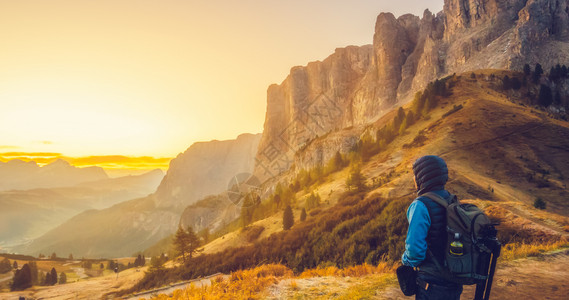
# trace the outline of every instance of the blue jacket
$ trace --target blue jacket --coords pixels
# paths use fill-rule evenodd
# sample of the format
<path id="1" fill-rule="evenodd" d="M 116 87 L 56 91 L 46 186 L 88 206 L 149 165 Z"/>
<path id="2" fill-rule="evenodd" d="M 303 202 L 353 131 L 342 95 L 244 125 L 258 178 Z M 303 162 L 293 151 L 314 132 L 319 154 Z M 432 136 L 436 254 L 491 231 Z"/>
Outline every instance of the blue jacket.
<path id="1" fill-rule="evenodd" d="M 406 239 L 405 251 L 402 257 L 403 264 L 408 266 L 417 267 L 426 260 L 428 261 L 431 259 L 426 257 L 428 247 L 436 257 L 442 256 L 444 245 L 443 245 L 446 240 L 446 212 L 443 207 L 437 204 L 425 197 L 420 196 L 412 202 L 407 211 L 407 218 L 409 222 L 409 226 Z M 413 165 L 414 178 L 417 185 L 417 192 L 419 195 L 429 192 L 434 192 L 446 199 L 450 195 L 444 188 L 448 178 L 448 170 L 445 161 L 438 156 L 428 155 L 420 158 L 415 161 Z M 430 210 L 433 215 L 428 215 Z"/>
<path id="2" fill-rule="evenodd" d="M 405 251 L 402 256 L 402 263 L 405 265 L 415 267 L 419 266 L 426 259 L 427 245 L 427 238 L 431 223 L 431 219 L 427 208 L 423 202 L 418 199 L 427 197 L 418 197 L 412 202 L 407 211 L 407 217 L 409 224 L 409 226 L 405 243 Z M 436 191 L 432 191 L 444 198 L 448 198 L 449 194 L 446 190 L 440 190 Z"/>

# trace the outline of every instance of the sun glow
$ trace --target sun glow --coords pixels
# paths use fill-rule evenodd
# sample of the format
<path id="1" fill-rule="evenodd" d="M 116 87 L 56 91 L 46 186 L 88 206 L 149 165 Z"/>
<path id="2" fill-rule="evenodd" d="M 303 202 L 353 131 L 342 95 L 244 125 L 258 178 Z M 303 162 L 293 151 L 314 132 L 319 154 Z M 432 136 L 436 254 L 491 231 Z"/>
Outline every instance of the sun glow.
<path id="1" fill-rule="evenodd" d="M 232 139 L 242 133 L 257 133 L 262 131 L 265 113 L 266 89 L 271 83 L 280 83 L 287 75 L 291 67 L 322 59 L 334 52 L 333 48 L 371 43 L 376 15 L 381 11 L 408 12 L 412 2 L 421 3 L 414 13 L 419 14 L 427 6 L 440 8 L 442 0 L 412 0 L 404 5 L 394 4 L 389 1 L 361 1 L 354 3 L 339 1 L 182 1 L 174 0 L 165 2 L 142 0 L 110 1 L 54 0 L 50 1 L 3 1 L 0 8 L 0 151 L 56 152 L 75 157 L 106 155 L 173 157 L 197 141 Z"/>

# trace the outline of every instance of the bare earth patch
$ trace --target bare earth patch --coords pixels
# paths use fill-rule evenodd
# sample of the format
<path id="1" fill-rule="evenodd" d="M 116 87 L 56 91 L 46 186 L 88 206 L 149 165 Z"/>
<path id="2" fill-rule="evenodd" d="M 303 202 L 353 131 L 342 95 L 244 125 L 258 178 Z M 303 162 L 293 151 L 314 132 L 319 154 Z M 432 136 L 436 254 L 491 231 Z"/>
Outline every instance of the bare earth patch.
<path id="1" fill-rule="evenodd" d="M 491 294 L 491 299 L 521 299 L 528 300 L 533 299 L 537 300 L 546 299 L 566 299 L 569 292 L 569 267 L 569 250 L 561 253 L 545 256 L 528 258 L 499 264 L 497 269 Z M 401 292 L 397 286 L 392 286 L 378 293 L 374 299 L 411 299 L 411 297 L 405 297 Z M 472 299 L 474 295 L 474 286 L 465 286 L 461 299 Z"/>

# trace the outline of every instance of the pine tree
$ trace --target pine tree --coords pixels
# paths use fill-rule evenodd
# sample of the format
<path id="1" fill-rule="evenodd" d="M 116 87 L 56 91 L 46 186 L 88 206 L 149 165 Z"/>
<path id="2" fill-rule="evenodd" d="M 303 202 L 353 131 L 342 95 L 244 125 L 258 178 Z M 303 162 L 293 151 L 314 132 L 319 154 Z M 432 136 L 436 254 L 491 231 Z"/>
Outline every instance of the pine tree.
<path id="1" fill-rule="evenodd" d="M 41 284 L 41 283 L 38 279 L 38 270 L 37 265 L 35 261 L 31 261 L 27 263 L 30 268 L 30 271 L 33 285 L 37 284 Z"/>
<path id="2" fill-rule="evenodd" d="M 537 84 L 539 81 L 543 72 L 542 66 L 538 63 L 537 62 L 533 75 L 533 80 L 534 84 Z"/>
<path id="3" fill-rule="evenodd" d="M 67 281 L 66 274 L 63 272 L 62 271 L 59 277 L 59 284 L 63 284 L 67 283 Z"/>
<path id="4" fill-rule="evenodd" d="M 540 87 L 539 94 L 539 98 L 538 100 L 541 106 L 547 107 L 552 104 L 553 100 L 553 97 L 551 89 L 547 86 L 542 84 Z"/>
<path id="5" fill-rule="evenodd" d="M 177 253 L 177 254 L 182 256 L 183 263 L 184 262 L 186 261 L 186 254 L 188 251 L 188 246 L 187 246 L 189 242 L 187 233 L 180 225 L 174 237 L 174 246 Z"/>
<path id="6" fill-rule="evenodd" d="M 521 88 L 522 84 L 520 80 L 516 77 L 514 77 L 510 80 L 511 86 L 514 90 L 519 90 Z"/>
<path id="7" fill-rule="evenodd" d="M 187 231 L 188 241 L 188 248 L 189 258 L 191 259 L 193 255 L 194 254 L 200 251 L 198 249 L 201 245 L 199 237 L 197 235 L 194 231 L 192 227 L 188 227 Z"/>
<path id="8" fill-rule="evenodd" d="M 365 179 L 361 172 L 361 168 L 357 165 L 352 168 L 351 172 L 346 181 L 346 185 L 348 189 L 357 191 L 357 192 L 365 190 L 366 186 L 365 183 Z"/>
<path id="9" fill-rule="evenodd" d="M 561 104 L 561 95 L 559 91 L 560 90 L 556 90 L 556 91 L 554 99 L 555 104 L 557 105 Z"/>
<path id="10" fill-rule="evenodd" d="M 44 286 L 48 286 L 51 285 L 51 281 L 52 281 L 51 277 L 51 273 L 49 272 L 47 272 L 45 276 L 45 279 L 43 283 Z"/>
<path id="11" fill-rule="evenodd" d="M 4 258 L 0 263 L 0 274 L 3 274 L 8 272 L 12 270 L 12 265 L 9 259 L 8 258 Z"/>
<path id="12" fill-rule="evenodd" d="M 283 216 L 283 229 L 285 230 L 289 230 L 294 224 L 294 217 L 292 209 L 290 205 L 287 205 L 287 206 L 284 211 Z"/>
<path id="13" fill-rule="evenodd" d="M 529 64 L 525 64 L 523 70 L 523 71 L 526 76 L 531 74 L 531 68 Z"/>
<path id="14" fill-rule="evenodd" d="M 51 282 L 50 280 L 50 285 L 54 285 L 58 282 L 58 278 L 57 273 L 55 269 L 56 268 L 52 268 L 50 272 L 51 277 L 50 275 Z"/>
<path id="15" fill-rule="evenodd" d="M 416 116 L 420 116 L 421 112 L 422 112 L 425 101 L 425 97 L 423 96 L 422 92 L 417 92 L 414 97 L 412 105 L 412 110 Z"/>
<path id="16" fill-rule="evenodd" d="M 305 221 L 307 216 L 306 210 L 304 207 L 301 212 L 300 219 L 301 222 Z"/>
<path id="17" fill-rule="evenodd" d="M 245 227 L 249 225 L 253 220 L 253 216 L 255 208 L 255 203 L 253 197 L 251 193 L 248 193 L 244 198 L 241 209 L 241 217 L 242 227 Z"/>
<path id="18" fill-rule="evenodd" d="M 503 82 L 503 86 L 502 88 L 503 90 L 507 90 L 511 89 L 511 84 L 509 76 L 505 75 L 502 81 Z"/>
<path id="19" fill-rule="evenodd" d="M 398 130 L 405 117 L 405 113 L 402 107 L 399 107 L 399 108 L 396 115 L 393 120 L 393 128 L 397 130 Z"/>
<path id="20" fill-rule="evenodd" d="M 24 264 L 21 270 L 17 270 L 14 276 L 11 288 L 12 291 L 17 291 L 24 290 L 32 286 L 32 282 L 30 269 L 28 265 Z"/>

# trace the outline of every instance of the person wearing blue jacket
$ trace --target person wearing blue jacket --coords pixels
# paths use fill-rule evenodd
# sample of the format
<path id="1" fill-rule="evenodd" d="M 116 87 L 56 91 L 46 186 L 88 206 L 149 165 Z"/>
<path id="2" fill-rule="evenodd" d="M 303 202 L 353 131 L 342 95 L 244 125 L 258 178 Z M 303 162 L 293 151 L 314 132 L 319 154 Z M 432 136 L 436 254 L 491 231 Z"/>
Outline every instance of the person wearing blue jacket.
<path id="1" fill-rule="evenodd" d="M 402 256 L 402 264 L 418 268 L 417 282 L 419 286 L 416 295 L 417 300 L 432 299 L 459 300 L 462 292 L 462 285 L 445 280 L 438 267 L 443 265 L 447 240 L 446 223 L 446 209 L 429 198 L 420 195 L 431 191 L 450 201 L 450 193 L 445 190 L 445 185 L 448 180 L 448 169 L 444 160 L 438 156 L 428 155 L 417 159 L 413 165 L 414 178 L 418 196 L 410 205 L 407 211 L 407 217 L 409 224 L 405 244 L 405 251 Z"/>

